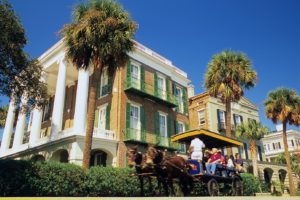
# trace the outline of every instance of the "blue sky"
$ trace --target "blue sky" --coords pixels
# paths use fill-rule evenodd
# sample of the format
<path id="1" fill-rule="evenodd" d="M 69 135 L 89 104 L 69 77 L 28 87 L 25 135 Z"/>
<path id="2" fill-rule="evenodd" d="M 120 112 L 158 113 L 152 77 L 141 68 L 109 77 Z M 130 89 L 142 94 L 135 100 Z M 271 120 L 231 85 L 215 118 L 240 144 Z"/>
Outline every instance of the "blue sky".
<path id="1" fill-rule="evenodd" d="M 253 62 L 253 67 L 258 73 L 259 80 L 256 87 L 245 93 L 247 98 L 259 106 L 261 122 L 274 130 L 272 122 L 265 117 L 263 103 L 269 91 L 282 86 L 294 89 L 300 94 L 300 11 L 300 1 L 296 0 L 249 0 L 245 1 L 235 0 L 222 1 L 218 0 L 168 0 L 148 0 L 118 0 L 138 24 L 139 28 L 135 36 L 136 40 L 171 60 L 175 65 L 187 72 L 196 89 L 196 93 L 203 92 L 203 80 L 207 65 L 213 54 L 217 53 L 225 49 L 230 49 L 245 52 Z M 57 33 L 65 23 L 70 22 L 72 9 L 75 3 L 81 1 L 69 0 L 58 0 L 44 1 L 28 0 L 24 1 L 16 0 L 10 0 L 26 30 L 27 37 L 29 41 L 26 50 L 32 57 L 37 57 L 59 40 Z M 2 98 L 2 104 L 7 102 L 7 98 Z"/>

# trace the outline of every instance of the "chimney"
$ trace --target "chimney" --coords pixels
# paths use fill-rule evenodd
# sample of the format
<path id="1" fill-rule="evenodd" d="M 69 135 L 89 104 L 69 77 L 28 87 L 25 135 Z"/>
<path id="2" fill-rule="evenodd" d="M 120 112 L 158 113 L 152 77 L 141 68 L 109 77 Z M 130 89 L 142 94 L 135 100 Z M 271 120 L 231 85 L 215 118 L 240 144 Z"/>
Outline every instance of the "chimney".
<path id="1" fill-rule="evenodd" d="M 276 127 L 276 131 L 279 132 L 283 130 L 283 125 L 281 124 L 277 124 Z"/>
<path id="2" fill-rule="evenodd" d="M 187 88 L 188 92 L 188 98 L 190 98 L 194 96 L 195 96 L 194 92 L 195 94 L 194 89 L 194 85 L 190 84 L 189 84 Z"/>

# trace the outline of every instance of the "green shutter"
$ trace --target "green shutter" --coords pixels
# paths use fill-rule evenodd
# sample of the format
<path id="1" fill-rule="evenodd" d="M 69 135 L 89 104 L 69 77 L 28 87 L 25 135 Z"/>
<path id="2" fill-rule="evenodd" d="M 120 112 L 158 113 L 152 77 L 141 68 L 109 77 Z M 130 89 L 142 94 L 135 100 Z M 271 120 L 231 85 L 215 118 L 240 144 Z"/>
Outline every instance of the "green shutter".
<path id="1" fill-rule="evenodd" d="M 99 110 L 98 107 L 95 111 L 95 117 L 94 124 L 94 128 L 98 128 L 98 124 L 99 114 Z"/>
<path id="2" fill-rule="evenodd" d="M 171 137 L 172 133 L 171 126 L 171 117 L 169 116 L 167 116 L 167 133 L 168 137 Z"/>
<path id="3" fill-rule="evenodd" d="M 159 127 L 159 112 L 156 112 L 155 115 L 155 120 L 154 118 L 155 124 L 155 133 L 158 137 L 160 135 L 159 130 L 160 130 Z"/>
<path id="4" fill-rule="evenodd" d="M 111 107 L 110 103 L 109 103 L 106 108 L 106 130 L 110 130 L 110 115 Z"/>
<path id="5" fill-rule="evenodd" d="M 154 73 L 154 96 L 158 96 L 158 88 L 157 75 L 158 74 Z"/>
<path id="6" fill-rule="evenodd" d="M 176 134 L 178 134 L 179 133 L 178 122 L 177 120 L 174 120 L 175 135 Z"/>
<path id="7" fill-rule="evenodd" d="M 187 123 L 185 123 L 185 131 L 188 131 L 189 129 L 189 124 Z"/>
<path id="8" fill-rule="evenodd" d="M 113 93 L 112 92 L 112 77 L 108 75 L 108 79 L 107 90 L 107 94 Z"/>
<path id="9" fill-rule="evenodd" d="M 142 141 L 146 141 L 146 120 L 145 111 L 143 106 L 141 106 L 140 108 L 140 112 L 141 128 L 141 139 Z"/>
<path id="10" fill-rule="evenodd" d="M 188 102 L 187 97 L 187 89 L 185 88 L 183 88 L 182 92 L 183 90 L 183 104 L 184 114 L 186 114 L 187 116 L 188 113 L 187 100 Z"/>
<path id="11" fill-rule="evenodd" d="M 127 62 L 126 73 L 127 71 L 126 76 L 126 86 L 128 89 L 131 85 L 131 65 L 130 60 Z"/>
<path id="12" fill-rule="evenodd" d="M 166 82 L 166 86 L 167 100 L 170 102 L 171 101 L 170 96 L 171 98 L 170 93 L 170 81 L 167 77 Z"/>
<path id="13" fill-rule="evenodd" d="M 141 78 L 140 83 L 142 92 L 143 91 L 145 91 L 145 74 L 144 67 L 142 66 L 140 66 L 140 74 Z"/>
<path id="14" fill-rule="evenodd" d="M 129 127 L 130 129 L 130 103 L 127 103 L 126 106 L 126 129 L 127 131 Z"/>

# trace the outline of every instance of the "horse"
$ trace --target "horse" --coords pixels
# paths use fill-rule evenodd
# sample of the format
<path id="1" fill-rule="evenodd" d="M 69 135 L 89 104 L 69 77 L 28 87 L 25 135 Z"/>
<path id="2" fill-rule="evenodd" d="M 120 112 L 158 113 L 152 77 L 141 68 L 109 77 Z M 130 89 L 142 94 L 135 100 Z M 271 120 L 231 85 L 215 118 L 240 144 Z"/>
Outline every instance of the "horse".
<path id="1" fill-rule="evenodd" d="M 149 147 L 147 153 L 147 157 L 149 161 L 147 162 L 152 162 L 154 166 L 155 171 L 156 175 L 157 173 L 158 183 L 162 182 L 167 196 L 169 196 L 169 194 L 168 185 L 170 188 L 172 193 L 174 194 L 173 179 L 179 179 L 179 184 L 180 188 L 183 193 L 184 196 L 188 196 L 190 192 L 193 187 L 193 177 L 189 174 L 188 173 L 189 167 L 190 167 L 187 161 L 183 158 L 179 156 L 166 156 L 163 154 L 165 153 L 160 150 L 158 150 L 153 147 Z"/>
<path id="2" fill-rule="evenodd" d="M 143 196 L 144 196 L 144 176 L 146 176 L 148 180 L 149 184 L 149 190 L 152 191 L 152 188 L 151 175 L 153 175 L 154 171 L 153 165 L 150 165 L 147 160 L 146 156 L 140 152 L 137 151 L 137 147 L 133 147 L 135 148 L 129 149 L 128 154 L 128 165 L 130 168 L 135 167 L 140 183 L 140 189 L 141 187 L 140 195 Z"/>

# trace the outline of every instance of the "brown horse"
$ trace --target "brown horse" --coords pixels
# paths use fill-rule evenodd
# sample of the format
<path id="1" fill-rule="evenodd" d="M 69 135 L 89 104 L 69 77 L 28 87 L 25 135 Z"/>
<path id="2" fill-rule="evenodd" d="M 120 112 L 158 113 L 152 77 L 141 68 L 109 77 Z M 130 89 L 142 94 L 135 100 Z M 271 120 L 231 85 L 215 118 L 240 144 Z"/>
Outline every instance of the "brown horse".
<path id="1" fill-rule="evenodd" d="M 171 191 L 171 193 L 175 194 L 173 184 L 173 179 L 175 179 L 179 180 L 179 184 L 180 188 L 184 195 L 185 196 L 189 195 L 190 192 L 193 187 L 193 177 L 189 174 L 188 173 L 189 165 L 185 159 L 179 156 L 166 156 L 163 154 L 165 153 L 160 150 L 158 150 L 153 147 L 149 147 L 147 152 L 147 156 L 148 160 L 151 160 L 154 165 L 154 168 L 157 175 L 158 181 L 158 183 L 162 182 L 167 196 L 169 196 L 169 192 L 168 187 L 170 187 Z"/>
<path id="2" fill-rule="evenodd" d="M 153 165 L 148 164 L 146 161 L 146 156 L 140 152 L 137 151 L 137 147 L 133 147 L 135 148 L 129 149 L 128 154 L 128 164 L 130 168 L 135 167 L 140 183 L 140 190 L 141 188 L 140 195 L 143 196 L 144 196 L 144 178 L 145 176 L 148 180 L 149 184 L 149 190 L 152 191 L 152 188 L 151 175 L 153 175 L 154 171 Z"/>

